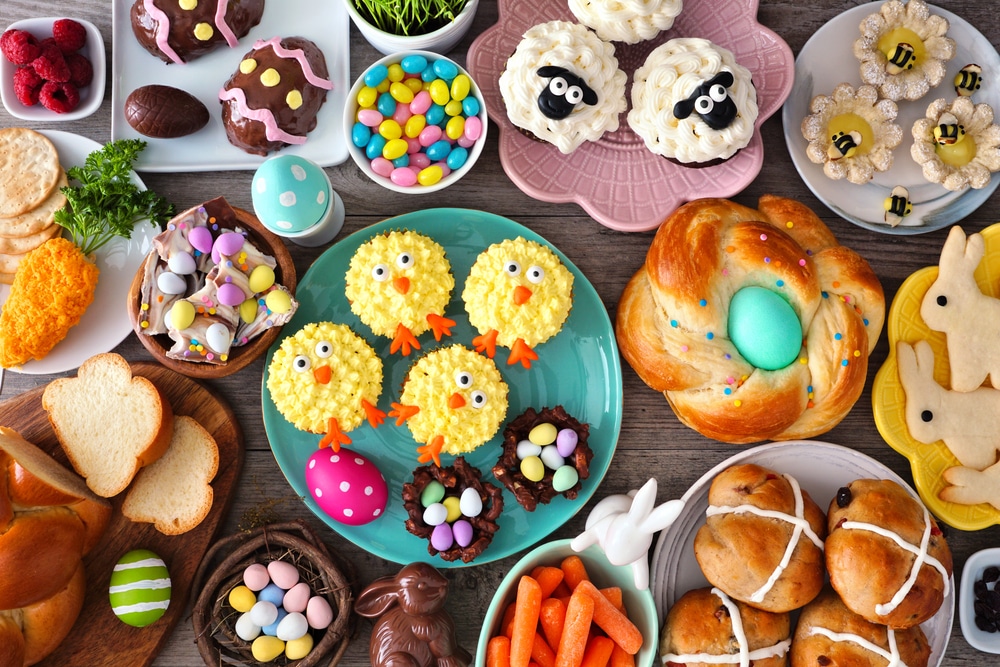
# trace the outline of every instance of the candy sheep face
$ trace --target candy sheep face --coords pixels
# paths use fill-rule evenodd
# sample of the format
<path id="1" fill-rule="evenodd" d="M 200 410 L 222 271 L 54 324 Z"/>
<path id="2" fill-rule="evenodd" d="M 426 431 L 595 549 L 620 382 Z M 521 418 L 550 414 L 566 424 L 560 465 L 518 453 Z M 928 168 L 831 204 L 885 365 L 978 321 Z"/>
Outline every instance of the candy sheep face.
<path id="1" fill-rule="evenodd" d="M 345 450 L 337 452 L 324 448 L 314 452 L 306 463 L 305 480 L 310 493 L 321 509 L 334 520 L 349 525 L 360 525 L 373 521 L 382 515 L 387 504 L 388 490 L 387 484 L 380 470 L 367 458 L 356 452 Z"/>

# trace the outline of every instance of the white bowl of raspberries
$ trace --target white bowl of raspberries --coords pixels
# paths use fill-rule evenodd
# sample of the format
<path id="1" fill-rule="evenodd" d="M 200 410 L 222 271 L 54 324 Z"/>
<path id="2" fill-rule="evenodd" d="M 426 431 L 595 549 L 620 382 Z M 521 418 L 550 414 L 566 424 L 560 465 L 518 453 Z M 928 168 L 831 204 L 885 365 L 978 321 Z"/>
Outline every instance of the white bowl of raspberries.
<path id="1" fill-rule="evenodd" d="M 28 121 L 74 120 L 86 117 L 98 109 L 103 101 L 106 80 L 104 43 L 99 30 L 90 22 L 80 19 L 51 17 L 20 20 L 10 25 L 0 36 L 0 97 L 6 110 L 13 116 Z"/>

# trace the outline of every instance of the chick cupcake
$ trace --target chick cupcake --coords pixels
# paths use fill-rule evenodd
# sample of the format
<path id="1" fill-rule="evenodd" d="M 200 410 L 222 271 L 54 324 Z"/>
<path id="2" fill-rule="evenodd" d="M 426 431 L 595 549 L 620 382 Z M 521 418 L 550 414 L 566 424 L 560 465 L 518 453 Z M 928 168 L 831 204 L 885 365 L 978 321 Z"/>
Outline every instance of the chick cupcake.
<path id="1" fill-rule="evenodd" d="M 415 231 L 401 230 L 378 235 L 360 246 L 353 255 L 345 278 L 345 290 L 352 312 L 377 335 L 391 338 L 390 353 L 400 351 L 405 356 L 413 349 L 421 349 L 417 337 L 431 329 L 437 341 L 449 333 L 455 322 L 445 317 L 444 312 L 455 284 L 450 265 L 443 247 L 428 237 Z"/>
<path id="2" fill-rule="evenodd" d="M 439 467 L 441 452 L 456 455 L 471 452 L 495 435 L 506 414 L 508 405 L 508 388 L 494 362 L 461 345 L 453 345 L 434 350 L 417 361 L 406 376 L 399 402 L 393 402 L 389 415 L 396 418 L 397 426 L 406 423 L 414 439 L 423 445 L 417 449 L 420 462 L 425 463 L 432 460 Z"/>
<path id="3" fill-rule="evenodd" d="M 273 356 L 268 369 L 267 388 L 279 412 L 298 429 L 324 435 L 320 442 L 320 447 L 331 445 L 335 452 L 343 445 L 352 443 L 348 433 L 367 420 L 372 427 L 378 427 L 386 415 L 376 407 L 382 388 L 382 362 L 368 343 L 345 325 L 328 322 L 308 323 L 291 336 L 285 338 Z"/>
<path id="4" fill-rule="evenodd" d="M 492 358 L 498 345 L 509 348 L 508 365 L 520 362 L 527 369 L 538 356 L 533 348 L 559 333 L 571 310 L 572 302 L 573 275 L 549 247 L 519 237 L 494 244 L 479 255 L 466 280 L 462 295 L 470 323 L 480 334 L 473 339 L 474 348 Z"/>
<path id="5" fill-rule="evenodd" d="M 970 97 L 960 96 L 949 103 L 944 98 L 936 100 L 929 105 L 924 117 L 917 120 L 912 127 L 911 157 L 921 166 L 924 179 L 940 184 L 950 191 L 960 190 L 966 187 L 977 189 L 985 187 L 990 181 L 992 173 L 1000 170 L 1000 126 L 994 124 L 994 111 L 987 103 L 974 104 Z"/>

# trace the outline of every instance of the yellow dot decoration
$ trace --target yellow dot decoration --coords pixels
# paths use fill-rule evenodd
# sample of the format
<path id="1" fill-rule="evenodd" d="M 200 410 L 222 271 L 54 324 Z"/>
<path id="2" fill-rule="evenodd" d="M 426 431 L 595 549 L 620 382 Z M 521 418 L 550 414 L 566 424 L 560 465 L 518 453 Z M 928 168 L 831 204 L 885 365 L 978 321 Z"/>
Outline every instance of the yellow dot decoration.
<path id="1" fill-rule="evenodd" d="M 280 75 L 274 68 L 267 68 L 260 76 L 261 83 L 266 87 L 272 87 L 277 86 L 280 82 Z"/>
<path id="2" fill-rule="evenodd" d="M 212 38 L 214 31 L 213 27 L 207 23 L 203 22 L 196 25 L 193 32 L 196 38 L 201 41 L 206 41 Z"/>
<path id="3" fill-rule="evenodd" d="M 303 101 L 301 92 L 297 90 L 291 90 L 286 96 L 285 100 L 288 107 L 294 110 L 302 106 Z"/>
<path id="4" fill-rule="evenodd" d="M 742 401 L 738 399 L 733 402 L 735 407 L 741 407 L 742 403 Z"/>
<path id="5" fill-rule="evenodd" d="M 179 6 L 182 10 L 189 11 L 194 10 L 198 4 L 197 0 L 180 0 Z"/>
<path id="6" fill-rule="evenodd" d="M 794 227 L 794 223 L 791 221 L 787 221 L 786 224 L 786 228 L 790 229 Z"/>
<path id="7" fill-rule="evenodd" d="M 240 63 L 239 68 L 240 72 L 244 74 L 250 74 L 256 69 L 257 65 L 257 61 L 252 58 L 247 58 Z"/>
<path id="8" fill-rule="evenodd" d="M 802 357 L 799 359 L 799 363 L 805 365 L 803 364 L 807 364 L 807 359 L 806 357 Z"/>

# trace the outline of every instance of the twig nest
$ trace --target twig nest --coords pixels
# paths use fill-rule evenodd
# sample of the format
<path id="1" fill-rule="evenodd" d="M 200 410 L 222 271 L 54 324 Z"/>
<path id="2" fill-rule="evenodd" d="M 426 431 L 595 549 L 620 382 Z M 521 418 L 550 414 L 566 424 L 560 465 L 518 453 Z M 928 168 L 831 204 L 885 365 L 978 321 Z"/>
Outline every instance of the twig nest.
<path id="1" fill-rule="evenodd" d="M 877 89 L 870 85 L 862 85 L 856 90 L 848 83 L 840 83 L 830 96 L 819 95 L 813 98 L 810 108 L 811 114 L 802 120 L 801 131 L 808 144 L 806 151 L 807 157 L 814 163 L 823 165 L 824 174 L 833 180 L 847 179 L 850 183 L 863 184 L 871 180 L 875 173 L 888 170 L 893 164 L 892 150 L 899 145 L 903 135 L 901 127 L 893 122 L 897 118 L 898 108 L 893 100 L 879 98 Z"/>
<path id="2" fill-rule="evenodd" d="M 910 156 L 922 167 L 923 176 L 930 182 L 939 183 L 949 190 L 956 191 L 968 186 L 977 189 L 985 187 L 990 180 L 992 173 L 1000 170 L 1000 126 L 994 124 L 994 111 L 987 103 L 974 104 L 969 97 L 958 97 L 949 103 L 944 99 L 937 99 L 928 106 L 925 117 L 917 120 L 912 127 L 913 143 Z"/>
<path id="3" fill-rule="evenodd" d="M 941 16 L 931 14 L 927 4 L 922 0 L 910 0 L 904 4 L 899 0 L 889 0 L 883 4 L 879 12 L 867 16 L 860 25 L 861 36 L 853 45 L 854 55 L 860 60 L 860 74 L 863 82 L 877 87 L 881 95 L 892 100 L 917 100 L 942 81 L 946 72 L 946 63 L 955 56 L 955 42 L 946 36 L 949 26 L 948 20 Z"/>

